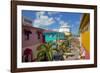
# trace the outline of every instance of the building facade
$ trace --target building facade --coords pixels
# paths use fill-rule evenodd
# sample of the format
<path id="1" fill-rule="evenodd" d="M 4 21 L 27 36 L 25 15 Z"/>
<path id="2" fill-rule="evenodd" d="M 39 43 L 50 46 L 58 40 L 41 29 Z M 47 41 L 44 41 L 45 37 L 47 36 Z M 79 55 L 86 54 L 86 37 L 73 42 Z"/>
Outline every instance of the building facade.
<path id="1" fill-rule="evenodd" d="M 65 34 L 60 32 L 56 32 L 52 31 L 53 32 L 46 32 L 42 34 L 45 36 L 45 41 L 48 42 L 54 42 L 58 40 L 64 40 L 65 38 Z"/>
<path id="2" fill-rule="evenodd" d="M 83 14 L 81 21 L 80 28 L 80 36 L 81 40 L 80 38 L 81 42 L 81 47 L 82 45 L 81 50 L 83 50 L 83 52 L 85 53 L 83 54 L 86 59 L 89 59 L 90 58 L 89 54 L 90 56 L 90 15 L 88 14 Z M 84 50 L 82 49 L 86 49 Z"/>
<path id="3" fill-rule="evenodd" d="M 36 59 L 36 50 L 37 50 L 37 46 L 44 42 L 43 33 L 44 30 L 39 28 L 36 28 L 32 26 L 32 21 L 28 19 L 23 17 L 23 22 L 22 22 L 22 55 L 23 55 L 23 62 L 26 62 L 26 61 L 33 61 L 34 59 Z M 26 57 L 26 56 L 28 56 Z M 27 50 L 27 51 L 26 51 Z M 26 59 L 27 58 L 27 59 Z"/>

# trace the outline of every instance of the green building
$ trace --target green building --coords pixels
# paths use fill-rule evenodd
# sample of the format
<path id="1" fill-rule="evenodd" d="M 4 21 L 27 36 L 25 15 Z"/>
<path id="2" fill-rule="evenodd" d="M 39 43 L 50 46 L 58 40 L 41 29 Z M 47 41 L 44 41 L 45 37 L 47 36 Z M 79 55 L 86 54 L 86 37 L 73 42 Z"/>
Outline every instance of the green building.
<path id="1" fill-rule="evenodd" d="M 53 42 L 59 40 L 64 40 L 65 38 L 65 34 L 61 32 L 44 32 L 43 34 L 45 37 L 45 42 Z"/>

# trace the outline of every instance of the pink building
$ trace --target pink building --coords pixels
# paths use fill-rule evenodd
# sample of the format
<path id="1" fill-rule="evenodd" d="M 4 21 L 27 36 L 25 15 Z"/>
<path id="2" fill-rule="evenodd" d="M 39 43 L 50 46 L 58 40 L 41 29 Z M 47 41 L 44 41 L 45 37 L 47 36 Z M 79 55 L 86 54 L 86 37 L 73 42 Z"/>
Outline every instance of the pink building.
<path id="1" fill-rule="evenodd" d="M 34 59 L 36 59 L 36 54 L 37 52 L 36 52 L 36 49 L 38 45 L 39 45 L 44 42 L 43 33 L 44 30 L 39 28 L 32 27 L 32 21 L 28 19 L 25 18 L 23 18 L 23 22 L 22 22 L 22 52 L 23 52 L 23 62 L 26 62 L 26 60 L 25 60 L 27 58 L 28 62 L 33 61 Z M 31 52 L 31 51 L 33 51 Z M 27 49 L 28 49 L 28 50 Z M 27 51 L 26 50 L 27 50 Z M 28 56 L 27 56 L 28 55 Z"/>

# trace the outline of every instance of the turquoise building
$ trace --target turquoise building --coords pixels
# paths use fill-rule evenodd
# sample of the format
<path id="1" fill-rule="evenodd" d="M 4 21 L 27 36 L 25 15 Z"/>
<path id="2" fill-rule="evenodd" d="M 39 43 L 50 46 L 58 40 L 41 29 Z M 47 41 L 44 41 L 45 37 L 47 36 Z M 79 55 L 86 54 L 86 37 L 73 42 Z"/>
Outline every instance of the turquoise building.
<path id="1" fill-rule="evenodd" d="M 45 42 L 53 42 L 57 40 L 64 40 L 65 38 L 65 34 L 61 32 L 44 32 L 43 34 L 45 38 Z"/>

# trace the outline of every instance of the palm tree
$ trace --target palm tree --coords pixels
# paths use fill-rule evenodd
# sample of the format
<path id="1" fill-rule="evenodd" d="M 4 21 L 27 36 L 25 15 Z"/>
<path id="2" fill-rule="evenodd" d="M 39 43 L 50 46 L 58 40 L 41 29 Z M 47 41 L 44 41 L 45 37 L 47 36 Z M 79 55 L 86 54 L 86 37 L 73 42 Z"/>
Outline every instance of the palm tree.
<path id="1" fill-rule="evenodd" d="M 69 42 L 65 42 L 67 41 L 63 42 L 59 45 L 59 50 L 62 50 L 63 53 L 67 51 L 68 50 Z"/>
<path id="2" fill-rule="evenodd" d="M 46 44 L 41 44 L 41 45 L 37 47 L 37 60 L 40 61 L 52 61 L 53 59 L 53 52 L 54 48 L 53 50 L 52 45 L 51 43 L 44 43 Z"/>

